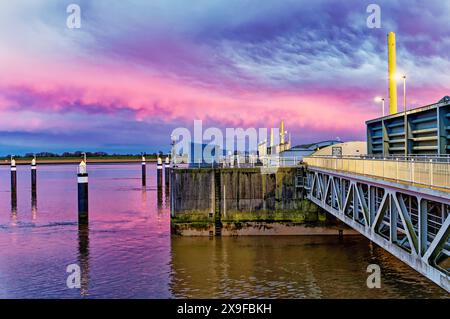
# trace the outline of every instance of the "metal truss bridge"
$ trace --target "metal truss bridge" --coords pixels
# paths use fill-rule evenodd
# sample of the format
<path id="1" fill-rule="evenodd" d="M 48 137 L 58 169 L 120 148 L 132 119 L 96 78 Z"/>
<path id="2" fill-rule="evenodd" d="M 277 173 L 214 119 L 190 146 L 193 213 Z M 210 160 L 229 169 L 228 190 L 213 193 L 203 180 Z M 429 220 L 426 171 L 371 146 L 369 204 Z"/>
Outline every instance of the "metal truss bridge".
<path id="1" fill-rule="evenodd" d="M 306 186 L 310 200 L 390 253 L 450 293 L 450 162 L 448 158 L 407 158 L 315 157 L 304 157 L 304 162 L 307 166 L 307 177 Z"/>

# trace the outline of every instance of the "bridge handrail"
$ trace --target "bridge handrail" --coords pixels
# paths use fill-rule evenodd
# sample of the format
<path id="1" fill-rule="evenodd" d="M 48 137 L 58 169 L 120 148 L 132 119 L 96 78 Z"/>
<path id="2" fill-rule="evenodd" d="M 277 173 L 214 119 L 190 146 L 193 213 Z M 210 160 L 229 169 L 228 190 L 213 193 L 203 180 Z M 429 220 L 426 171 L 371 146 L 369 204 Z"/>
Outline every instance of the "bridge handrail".
<path id="1" fill-rule="evenodd" d="M 450 190 L 450 157 L 442 156 L 437 156 L 418 159 L 417 157 L 387 157 L 379 158 L 371 156 L 307 156 L 302 159 L 308 166 L 321 168 L 369 176 L 373 177 L 410 183 L 433 188 L 441 188 L 446 190 Z"/>
<path id="2" fill-rule="evenodd" d="M 375 155 L 343 155 L 339 156 L 323 155 L 310 155 L 304 157 L 327 158 L 332 158 L 355 159 L 360 159 L 383 160 L 391 160 L 410 161 L 423 162 L 427 162 L 431 161 L 436 162 L 450 163 L 450 155 L 410 155 L 406 156 L 402 155 L 387 155 L 385 156 L 377 154 Z"/>
<path id="3" fill-rule="evenodd" d="M 250 154 L 252 155 L 235 155 L 219 156 L 214 158 L 210 158 L 208 162 L 200 162 L 188 163 L 189 167 L 194 168 L 203 168 L 234 167 L 238 168 L 273 167 L 298 167 L 300 164 L 303 158 L 302 156 L 269 156 L 259 156 Z"/>

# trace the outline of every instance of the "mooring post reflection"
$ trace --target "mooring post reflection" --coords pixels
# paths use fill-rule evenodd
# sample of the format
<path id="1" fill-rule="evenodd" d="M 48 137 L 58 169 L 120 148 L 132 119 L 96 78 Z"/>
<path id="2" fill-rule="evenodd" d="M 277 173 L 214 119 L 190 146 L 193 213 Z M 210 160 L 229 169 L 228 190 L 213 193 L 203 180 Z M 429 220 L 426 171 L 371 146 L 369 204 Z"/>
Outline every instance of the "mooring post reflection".
<path id="1" fill-rule="evenodd" d="M 164 203 L 165 208 L 170 208 L 170 191 L 169 186 L 166 185 L 164 192 Z"/>
<path id="2" fill-rule="evenodd" d="M 158 184 L 157 187 L 157 207 L 159 211 L 163 206 L 163 189 L 161 184 Z"/>
<path id="3" fill-rule="evenodd" d="M 141 191 L 141 198 L 142 208 L 145 209 L 147 202 L 147 191 L 146 186 L 142 186 Z"/>
<path id="4" fill-rule="evenodd" d="M 87 296 L 89 287 L 89 224 L 86 222 L 82 223 L 79 223 L 78 228 L 78 260 L 81 272 L 81 281 L 80 296 Z"/>
<path id="5" fill-rule="evenodd" d="M 37 217 L 37 198 L 36 193 L 32 193 L 31 205 L 32 217 L 32 221 L 36 221 Z"/>
<path id="6" fill-rule="evenodd" d="M 11 191 L 11 210 L 16 213 L 17 213 L 17 192 L 15 191 Z"/>
<path id="7" fill-rule="evenodd" d="M 17 224 L 17 200 L 15 197 L 14 201 L 12 197 L 11 200 L 11 224 L 12 226 L 16 226 Z"/>

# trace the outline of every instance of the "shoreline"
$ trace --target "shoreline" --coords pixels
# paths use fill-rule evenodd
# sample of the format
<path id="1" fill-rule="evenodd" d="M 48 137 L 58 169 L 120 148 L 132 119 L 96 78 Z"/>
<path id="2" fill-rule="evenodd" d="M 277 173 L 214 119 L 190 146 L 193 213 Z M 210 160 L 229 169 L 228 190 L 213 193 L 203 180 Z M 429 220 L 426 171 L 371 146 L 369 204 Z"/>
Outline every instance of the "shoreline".
<path id="1" fill-rule="evenodd" d="M 226 237 L 264 236 L 335 236 L 339 237 L 344 236 L 362 236 L 361 234 L 345 225 L 340 224 L 334 225 L 318 223 L 320 224 L 297 222 L 293 222 L 273 221 L 269 222 L 259 221 L 244 221 L 242 222 L 224 222 L 221 231 L 221 236 Z M 214 237 L 215 224 L 195 226 L 194 223 L 171 223 L 171 236 L 178 237 Z"/>

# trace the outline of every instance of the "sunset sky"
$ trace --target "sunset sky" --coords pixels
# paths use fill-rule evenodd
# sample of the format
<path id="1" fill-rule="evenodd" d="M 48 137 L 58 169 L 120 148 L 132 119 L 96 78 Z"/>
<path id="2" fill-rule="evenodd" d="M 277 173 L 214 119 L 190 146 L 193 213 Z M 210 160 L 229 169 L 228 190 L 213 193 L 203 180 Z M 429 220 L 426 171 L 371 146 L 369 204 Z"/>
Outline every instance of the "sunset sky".
<path id="1" fill-rule="evenodd" d="M 393 30 L 397 36 L 397 67 L 407 74 L 408 108 L 435 103 L 450 92 L 450 1 L 363 1 L 237 0 L 93 1 L 29 0 L 25 1 L 1 1 L 0 9 L 0 155 L 42 151 L 60 152 L 77 150 L 128 153 L 163 151 L 169 150 L 170 134 L 175 127 L 192 128 L 193 120 L 202 118 L 204 127 L 276 127 L 281 118 L 285 119 L 287 129 L 292 131 L 294 145 L 339 137 L 344 140 L 365 140 L 365 121 L 381 115 L 381 107 L 372 100 L 379 95 L 387 98 L 387 61 L 386 34 Z M 375 2 L 381 6 L 381 29 L 371 29 L 366 26 L 367 5 Z M 66 8 L 71 2 L 81 6 L 81 29 L 68 29 Z M 399 97 L 404 92 L 399 84 Z"/>

